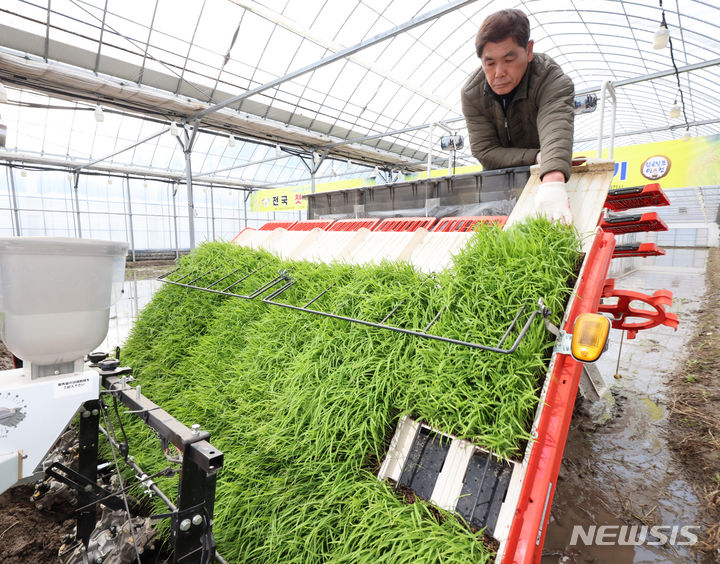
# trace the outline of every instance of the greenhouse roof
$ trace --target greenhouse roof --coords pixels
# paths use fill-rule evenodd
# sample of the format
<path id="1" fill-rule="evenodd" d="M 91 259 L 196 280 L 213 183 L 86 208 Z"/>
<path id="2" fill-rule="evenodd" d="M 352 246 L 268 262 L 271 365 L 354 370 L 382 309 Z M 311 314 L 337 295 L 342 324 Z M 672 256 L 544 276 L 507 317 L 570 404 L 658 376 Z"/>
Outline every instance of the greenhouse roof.
<path id="1" fill-rule="evenodd" d="M 550 54 L 572 78 L 578 93 L 597 92 L 606 80 L 614 84 L 617 95 L 616 146 L 674 139 L 684 134 L 705 135 L 720 133 L 720 120 L 715 95 L 720 59 L 720 6 L 710 1 L 678 0 L 650 6 L 641 1 L 524 0 L 510 3 L 493 0 L 429 1 L 410 3 L 399 0 L 260 0 L 6 0 L 0 10 L 0 79 L 7 89 L 8 103 L 0 106 L 0 114 L 8 129 L 6 151 L 53 163 L 80 166 L 103 157 L 105 165 L 184 175 L 186 155 L 169 131 L 171 123 L 197 125 L 191 157 L 193 177 L 258 187 L 305 181 L 315 168 L 317 177 L 356 175 L 366 166 L 413 170 L 424 168 L 430 142 L 443 132 L 428 125 L 444 121 L 448 129 L 466 135 L 459 99 L 460 88 L 478 64 L 472 41 L 484 17 L 501 8 L 516 7 L 529 14 L 536 51 Z M 575 150 L 592 152 L 597 146 L 600 111 L 576 118 Z M 652 38 L 664 16 L 670 30 L 671 48 L 653 49 Z M 476 163 L 467 149 L 458 156 L 458 164 Z M 680 118 L 669 118 L 668 111 L 674 102 L 681 106 Z M 96 106 L 102 107 L 102 122 L 96 119 Z M 438 164 L 447 160 L 435 149 Z"/>

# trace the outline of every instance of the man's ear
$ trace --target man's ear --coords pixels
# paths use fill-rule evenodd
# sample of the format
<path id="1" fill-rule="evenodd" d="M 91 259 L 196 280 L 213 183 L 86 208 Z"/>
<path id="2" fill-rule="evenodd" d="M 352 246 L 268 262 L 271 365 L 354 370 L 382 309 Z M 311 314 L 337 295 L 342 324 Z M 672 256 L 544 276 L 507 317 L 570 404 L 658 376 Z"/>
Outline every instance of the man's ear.
<path id="1" fill-rule="evenodd" d="M 527 63 L 531 62 L 534 56 L 533 51 L 534 42 L 533 40 L 529 40 L 527 47 Z"/>

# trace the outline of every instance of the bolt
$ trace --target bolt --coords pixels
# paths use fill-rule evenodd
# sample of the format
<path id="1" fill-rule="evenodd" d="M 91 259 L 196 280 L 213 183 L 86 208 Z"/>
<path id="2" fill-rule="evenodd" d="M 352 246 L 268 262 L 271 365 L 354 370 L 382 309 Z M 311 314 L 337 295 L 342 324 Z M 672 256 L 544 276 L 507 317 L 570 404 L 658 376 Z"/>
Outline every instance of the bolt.
<path id="1" fill-rule="evenodd" d="M 193 424 L 191 428 L 191 431 L 193 436 L 197 436 L 199 433 L 200 429 L 200 425 L 198 424 Z"/>
<path id="2" fill-rule="evenodd" d="M 93 409 L 92 411 L 92 415 L 94 416 L 98 416 L 99 414 L 99 410 L 97 409 Z"/>
<path id="3" fill-rule="evenodd" d="M 99 555 L 95 557 L 94 562 L 97 564 L 101 564 L 103 561 L 103 557 L 100 555 Z"/>
<path id="4" fill-rule="evenodd" d="M 84 491 L 89 492 L 93 491 L 92 490 L 92 486 L 89 484 L 84 487 Z"/>
<path id="5" fill-rule="evenodd" d="M 84 412 L 83 410 L 82 417 L 85 418 L 89 418 L 91 414 L 91 412 L 87 410 L 85 410 Z"/>
<path id="6" fill-rule="evenodd" d="M 197 514 L 192 517 L 192 524 L 197 526 L 201 524 L 202 524 L 203 520 L 202 516 L 199 514 Z"/>
<path id="7" fill-rule="evenodd" d="M 185 519 L 183 520 L 182 520 L 179 526 L 180 531 L 185 532 L 189 530 L 191 526 L 191 522 L 190 519 Z"/>

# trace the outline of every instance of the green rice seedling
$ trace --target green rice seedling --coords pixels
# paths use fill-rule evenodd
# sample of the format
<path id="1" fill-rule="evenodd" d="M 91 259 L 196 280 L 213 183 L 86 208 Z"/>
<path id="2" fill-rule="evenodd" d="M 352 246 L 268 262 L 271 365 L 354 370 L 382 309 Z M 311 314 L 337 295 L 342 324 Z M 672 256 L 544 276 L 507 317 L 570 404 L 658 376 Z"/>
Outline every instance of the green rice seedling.
<path id="1" fill-rule="evenodd" d="M 458 519 L 419 500 L 407 502 L 374 477 L 398 421 L 403 414 L 420 417 L 442 431 L 466 437 L 504 457 L 518 458 L 528 437 L 531 418 L 536 407 L 552 339 L 538 320 L 513 355 L 498 355 L 264 304 L 260 301 L 231 298 L 170 285 L 162 289 L 142 313 L 125 348 L 124 360 L 133 366 L 144 393 L 187 425 L 199 422 L 226 457 L 217 486 L 214 529 L 220 551 L 230 562 L 485 562 L 492 559 L 492 551 Z M 302 307 L 315 298 L 313 309 L 371 321 L 385 323 L 421 331 L 442 311 L 430 333 L 493 345 L 502 335 L 519 307 L 543 298 L 559 321 L 577 265 L 577 239 L 570 230 L 537 220 L 508 232 L 483 226 L 446 272 L 428 277 L 406 264 L 386 263 L 366 266 L 326 265 L 281 260 L 263 252 L 220 243 L 206 244 L 182 261 L 173 279 L 190 274 L 206 284 L 228 274 L 228 285 L 258 267 L 262 269 L 232 289 L 247 294 L 284 271 L 297 282 L 275 300 Z M 133 455 L 148 473 L 168 466 L 157 448 L 158 441 L 138 422 L 125 425 L 133 438 Z M 157 480 L 170 493 L 172 480 Z"/>

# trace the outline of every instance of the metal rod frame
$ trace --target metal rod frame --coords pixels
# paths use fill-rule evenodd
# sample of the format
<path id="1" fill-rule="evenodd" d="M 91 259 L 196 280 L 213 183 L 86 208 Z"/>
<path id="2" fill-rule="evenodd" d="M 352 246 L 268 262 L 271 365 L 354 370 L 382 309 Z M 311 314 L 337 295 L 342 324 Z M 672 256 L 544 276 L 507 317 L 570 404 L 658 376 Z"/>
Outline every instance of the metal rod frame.
<path id="1" fill-rule="evenodd" d="M 526 334 L 535 318 L 539 315 L 546 319 L 551 313 L 540 299 L 537 307 L 529 315 L 511 346 L 507 348 L 502 347 L 508 336 L 516 327 L 527 306 L 520 308 L 497 345 L 493 346 L 435 335 L 426 332 L 449 307 L 445 305 L 427 327 L 421 331 L 386 324 L 383 322 L 403 304 L 396 306 L 380 323 L 307 308 L 316 300 L 333 287 L 328 288 L 304 306 L 296 306 L 274 300 L 298 282 L 286 272 L 280 271 L 277 276 L 266 282 L 249 294 L 239 294 L 228 291 L 233 287 L 263 269 L 269 263 L 266 263 L 221 290 L 211 289 L 221 281 L 236 273 L 237 269 L 220 279 L 202 286 L 195 285 L 194 283 L 212 274 L 217 268 L 206 271 L 199 275 L 195 273 L 186 274 L 175 280 L 168 279 L 177 269 L 161 275 L 158 279 L 166 283 L 186 288 L 232 297 L 251 300 L 266 294 L 261 300 L 266 304 L 334 319 L 404 334 L 501 354 L 510 354 L 515 351 Z M 196 275 L 190 282 L 184 283 L 180 280 Z"/>

